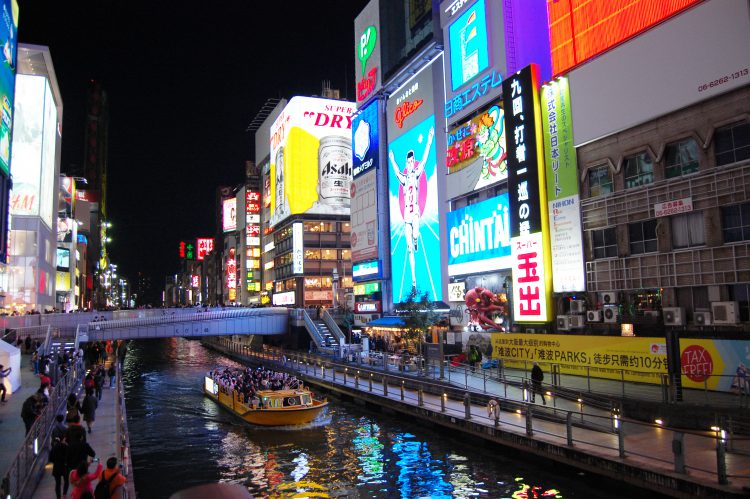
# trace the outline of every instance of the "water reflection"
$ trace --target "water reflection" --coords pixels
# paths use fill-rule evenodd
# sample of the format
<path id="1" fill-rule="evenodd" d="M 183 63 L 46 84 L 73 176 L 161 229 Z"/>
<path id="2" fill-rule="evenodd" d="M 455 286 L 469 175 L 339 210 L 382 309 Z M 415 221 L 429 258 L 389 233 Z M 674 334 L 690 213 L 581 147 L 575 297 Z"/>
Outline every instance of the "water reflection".
<path id="1" fill-rule="evenodd" d="M 141 497 L 166 497 L 179 490 L 202 483 L 224 481 L 244 484 L 255 497 L 466 497 L 481 497 L 526 499 L 542 497 L 597 497 L 596 488 L 519 460 L 516 454 L 478 442 L 466 443 L 456 435 L 415 425 L 413 420 L 373 413 L 358 406 L 332 401 L 324 419 L 300 429 L 254 427 L 239 420 L 202 395 L 203 373 L 219 365 L 239 366 L 200 346 L 200 342 L 181 340 L 134 342 L 126 361 L 124 376 L 127 392 L 127 405 L 136 485 Z M 608 492 L 608 498 L 626 497 Z"/>

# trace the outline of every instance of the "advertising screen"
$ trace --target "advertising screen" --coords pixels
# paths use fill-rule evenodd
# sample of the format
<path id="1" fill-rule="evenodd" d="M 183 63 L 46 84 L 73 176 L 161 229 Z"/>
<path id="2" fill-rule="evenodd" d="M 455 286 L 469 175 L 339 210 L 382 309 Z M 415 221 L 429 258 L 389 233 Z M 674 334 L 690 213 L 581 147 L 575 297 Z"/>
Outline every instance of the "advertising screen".
<path id="1" fill-rule="evenodd" d="M 460 124 L 448 132 L 445 165 L 450 176 L 447 185 L 447 197 L 451 199 L 507 179 L 507 169 L 506 136 L 504 122 L 504 113 L 501 102 L 496 102 L 477 116 Z"/>
<path id="2" fill-rule="evenodd" d="M 58 127 L 57 118 L 58 114 L 51 89 L 45 77 L 44 111 L 42 141 L 40 192 L 40 209 L 39 214 L 42 221 L 52 228 L 53 220 L 57 206 L 55 195 L 57 178 L 55 174 Z"/>
<path id="3" fill-rule="evenodd" d="M 573 67 L 586 61 L 600 54 L 693 5 L 700 3 L 703 0 L 594 0 L 574 0 L 566 2 L 547 0 L 550 32 L 550 42 L 554 75 L 563 74 Z"/>
<path id="4" fill-rule="evenodd" d="M 576 152 L 573 144 L 572 121 L 567 77 L 561 77 L 542 87 L 542 127 L 544 142 L 549 223 L 553 278 L 553 289 L 555 293 L 585 291 L 585 273 L 580 211 L 580 201 Z"/>
<path id="5" fill-rule="evenodd" d="M 351 118 L 354 112 L 354 104 L 344 101 L 304 97 L 293 97 L 270 128 L 271 166 L 271 204 L 270 225 L 276 225 L 291 215 L 300 213 L 350 215 L 350 192 L 352 176 Z"/>
<path id="6" fill-rule="evenodd" d="M 433 0 L 379 0 L 381 36 L 381 51 L 383 80 L 387 79 L 405 63 L 409 57 L 433 40 L 435 28 L 433 24 Z"/>
<path id="7" fill-rule="evenodd" d="M 447 213 L 448 245 L 448 275 L 452 276 L 511 268 L 511 250 L 508 193 Z"/>
<path id="8" fill-rule="evenodd" d="M 64 213 L 66 217 L 73 218 L 74 214 L 76 195 L 75 180 L 71 177 L 60 177 L 60 181 L 58 211 L 60 214 Z"/>
<path id="9" fill-rule="evenodd" d="M 550 320 L 548 307 L 552 290 L 547 213 L 546 187 L 542 157 L 541 116 L 538 93 L 538 70 L 533 64 L 512 75 L 503 82 L 503 99 L 506 112 L 505 121 L 508 132 L 508 191 L 510 195 L 510 214 L 514 321 L 519 322 L 546 322 Z"/>
<path id="10" fill-rule="evenodd" d="M 413 289 L 428 295 L 431 301 L 442 300 L 442 272 L 440 262 L 439 217 L 437 156 L 435 143 L 436 123 L 434 111 L 433 80 L 433 70 L 441 71 L 442 61 L 441 57 L 438 63 L 433 62 L 392 94 L 387 101 L 389 206 L 391 229 L 391 258 L 393 303 L 402 303 Z"/>
<path id="11" fill-rule="evenodd" d="M 19 8 L 16 0 L 1 0 L 0 7 L 2 11 L 2 18 L 0 22 L 0 41 L 4 48 L 0 65 L 0 100 L 2 104 L 0 126 L 0 170 L 5 176 L 9 176 L 11 152 L 11 142 L 13 119 L 14 99 L 17 59 L 17 35 Z"/>
<path id="12" fill-rule="evenodd" d="M 236 230 L 237 226 L 236 198 L 231 198 L 223 200 L 222 204 L 222 208 L 223 232 L 230 232 Z"/>
<path id="13" fill-rule="evenodd" d="M 750 341 L 680 338 L 680 363 L 682 375 L 682 385 L 686 388 L 705 389 L 746 394 L 750 394 Z"/>
<path id="14" fill-rule="evenodd" d="M 449 26 L 449 41 L 451 57 L 450 65 L 452 85 L 454 91 L 464 84 L 472 79 L 489 66 L 489 49 L 484 0 L 480 0 L 466 10 L 454 21 Z"/>
<path id="15" fill-rule="evenodd" d="M 59 269 L 70 269 L 70 250 L 65 248 L 56 248 L 56 267 Z"/>
<path id="16" fill-rule="evenodd" d="M 351 224 L 351 254 L 352 262 L 359 262 L 378 258 L 378 232 L 377 209 L 377 179 L 375 170 L 371 170 L 364 174 L 354 179 L 352 189 Z"/>
<path id="17" fill-rule="evenodd" d="M 354 65 L 355 71 L 356 99 L 358 104 L 362 102 L 379 90 L 381 85 L 381 77 L 380 31 L 379 0 L 371 0 L 357 17 L 354 24 L 355 51 L 355 60 Z"/>
<path id="18" fill-rule="evenodd" d="M 12 159 L 11 164 L 13 179 L 13 186 L 10 206 L 12 215 L 39 215 L 42 161 L 44 114 L 44 99 L 46 83 L 46 79 L 40 76 L 18 75 L 16 81 L 15 128 L 13 136 Z"/>
<path id="19" fill-rule="evenodd" d="M 197 248 L 196 259 L 199 261 L 203 261 L 207 255 L 213 250 L 214 246 L 214 238 L 198 238 L 196 242 Z"/>

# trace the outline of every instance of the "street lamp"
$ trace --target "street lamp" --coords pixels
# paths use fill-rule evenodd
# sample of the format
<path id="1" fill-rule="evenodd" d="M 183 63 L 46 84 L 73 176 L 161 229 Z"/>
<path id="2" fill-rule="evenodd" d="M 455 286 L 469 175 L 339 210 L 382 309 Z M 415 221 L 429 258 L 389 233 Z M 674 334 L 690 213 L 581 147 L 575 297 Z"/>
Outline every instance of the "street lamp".
<path id="1" fill-rule="evenodd" d="M 337 305 L 337 299 L 338 289 L 339 277 L 337 267 L 334 267 L 332 274 L 332 288 L 333 294 L 332 301 L 333 309 L 336 309 Z"/>

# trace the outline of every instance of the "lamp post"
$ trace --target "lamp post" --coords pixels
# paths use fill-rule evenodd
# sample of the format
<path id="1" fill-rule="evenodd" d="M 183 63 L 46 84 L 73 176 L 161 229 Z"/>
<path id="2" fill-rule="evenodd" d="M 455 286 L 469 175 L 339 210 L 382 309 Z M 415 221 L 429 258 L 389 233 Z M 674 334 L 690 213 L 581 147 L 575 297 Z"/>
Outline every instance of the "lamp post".
<path id="1" fill-rule="evenodd" d="M 338 298 L 337 296 L 338 292 L 339 276 L 337 267 L 334 267 L 332 274 L 332 308 L 335 310 L 337 306 Z"/>

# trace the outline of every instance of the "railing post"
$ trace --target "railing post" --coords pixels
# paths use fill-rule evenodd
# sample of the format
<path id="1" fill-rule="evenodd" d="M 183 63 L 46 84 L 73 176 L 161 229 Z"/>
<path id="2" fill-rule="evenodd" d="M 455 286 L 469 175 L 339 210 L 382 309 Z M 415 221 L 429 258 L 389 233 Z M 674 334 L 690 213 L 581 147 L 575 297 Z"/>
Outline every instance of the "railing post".
<path id="1" fill-rule="evenodd" d="M 622 398 L 625 399 L 626 395 L 625 390 L 626 392 L 625 386 L 625 382 L 624 369 L 621 369 L 621 380 L 622 394 Z"/>
<path id="2" fill-rule="evenodd" d="M 441 412 L 445 413 L 446 411 L 446 405 L 447 393 L 443 393 L 441 397 Z"/>
<path id="3" fill-rule="evenodd" d="M 384 376 L 382 376 L 383 392 L 383 396 L 386 397 L 388 396 L 388 381 L 386 377 Z"/>
<path id="4" fill-rule="evenodd" d="M 674 457 L 674 469 L 676 473 L 684 474 L 685 472 L 684 438 L 684 433 L 675 431 L 673 434 L 672 449 Z"/>
<path id="5" fill-rule="evenodd" d="M 532 415 L 533 407 L 531 404 L 527 404 L 526 409 L 526 433 L 529 437 L 533 436 L 533 424 Z"/>
<path id="6" fill-rule="evenodd" d="M 348 368 L 345 367 L 344 371 L 344 375 L 343 384 L 346 385 L 347 383 L 347 378 Z"/>
<path id="7" fill-rule="evenodd" d="M 486 388 L 487 380 L 487 374 L 486 370 L 483 370 L 483 392 L 486 393 L 487 393 L 487 386 Z"/>
<path id="8" fill-rule="evenodd" d="M 567 445 L 571 447 L 574 445 L 573 440 L 573 427 L 572 423 L 573 415 L 572 411 L 568 411 L 566 415 L 566 425 Z"/>
<path id="9" fill-rule="evenodd" d="M 625 445 L 624 426 L 621 421 L 617 432 L 618 440 L 618 452 L 620 458 L 626 458 Z"/>
<path id="10" fill-rule="evenodd" d="M 369 392 L 372 392 L 373 388 L 373 373 L 370 373 L 369 376 Z"/>
<path id="11" fill-rule="evenodd" d="M 728 485 L 728 481 L 726 459 L 725 434 L 725 430 L 721 429 L 715 433 L 717 433 L 716 440 L 717 471 L 718 479 L 718 483 L 721 485 Z"/>
<path id="12" fill-rule="evenodd" d="M 471 418 L 471 407 L 470 396 L 468 392 L 465 392 L 464 398 L 465 414 L 465 418 L 468 420 L 472 419 Z"/>
<path id="13" fill-rule="evenodd" d="M 587 383 L 588 391 L 590 394 L 591 390 L 591 381 L 590 370 L 590 366 L 588 366 L 586 367 L 587 373 Z"/>
<path id="14" fill-rule="evenodd" d="M 421 385 L 418 389 L 418 406 L 420 407 L 424 406 L 423 393 L 423 388 Z"/>
<path id="15" fill-rule="evenodd" d="M 400 395 L 402 402 L 405 398 L 405 388 L 404 383 L 405 383 L 402 379 L 400 390 Z"/>
<path id="16" fill-rule="evenodd" d="M 358 370 L 355 376 L 355 389 L 358 389 L 359 387 L 359 381 L 360 373 Z"/>

